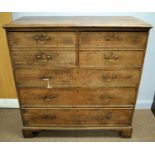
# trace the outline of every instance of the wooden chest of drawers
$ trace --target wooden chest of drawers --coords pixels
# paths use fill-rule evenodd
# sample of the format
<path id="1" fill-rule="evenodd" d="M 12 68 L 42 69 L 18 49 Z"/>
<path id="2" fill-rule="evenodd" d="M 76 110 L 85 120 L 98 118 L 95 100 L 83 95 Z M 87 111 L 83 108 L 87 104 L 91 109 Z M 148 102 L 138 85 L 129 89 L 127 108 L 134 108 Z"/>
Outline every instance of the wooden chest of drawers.
<path id="1" fill-rule="evenodd" d="M 23 123 L 23 133 L 24 137 L 28 137 L 33 136 L 33 132 L 43 130 L 68 130 L 72 129 L 79 130 L 115 130 L 120 131 L 122 137 L 130 137 L 132 133 L 132 121 L 143 64 L 146 49 L 149 30 L 152 26 L 132 17 L 24 17 L 5 26 L 7 34 L 10 51 L 20 106 Z"/>

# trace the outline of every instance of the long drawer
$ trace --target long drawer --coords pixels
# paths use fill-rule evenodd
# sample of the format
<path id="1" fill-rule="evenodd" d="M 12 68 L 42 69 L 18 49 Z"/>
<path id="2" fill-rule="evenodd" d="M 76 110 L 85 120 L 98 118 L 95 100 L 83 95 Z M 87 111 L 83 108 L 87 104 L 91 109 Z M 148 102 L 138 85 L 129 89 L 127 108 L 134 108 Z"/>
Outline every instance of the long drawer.
<path id="1" fill-rule="evenodd" d="M 33 48 L 37 47 L 42 48 L 48 47 L 53 48 L 58 48 L 56 49 L 63 48 L 69 48 L 76 49 L 76 32 L 8 32 L 8 36 L 10 48 L 31 48 L 29 47 Z"/>
<path id="2" fill-rule="evenodd" d="M 120 49 L 124 48 L 129 49 L 145 49 L 146 47 L 147 36 L 147 32 L 80 32 L 79 37 L 79 42 L 80 50 L 91 49 L 95 49 L 101 48 L 106 49 L 104 48 L 116 49 Z"/>
<path id="3" fill-rule="evenodd" d="M 119 106 L 125 107 L 130 106 L 134 106 L 135 102 L 136 93 L 136 89 L 134 88 L 99 88 L 95 89 L 81 88 L 83 89 L 75 88 L 70 88 L 46 89 L 26 88 L 22 88 L 24 89 L 19 89 L 19 92 L 21 104 L 22 107 L 73 107 L 121 107 Z"/>
<path id="4" fill-rule="evenodd" d="M 16 80 L 18 87 L 40 87 L 45 88 L 66 87 L 135 87 L 139 84 L 140 74 L 140 70 L 136 69 L 128 69 L 124 70 L 118 69 L 106 69 L 108 70 L 100 69 L 53 69 L 49 70 L 33 69 L 16 69 L 15 74 Z"/>
<path id="5" fill-rule="evenodd" d="M 14 66 L 16 68 L 45 68 L 62 67 L 75 67 L 76 63 L 76 51 L 66 50 L 65 51 L 59 50 L 12 50 L 11 52 L 13 60 Z"/>
<path id="6" fill-rule="evenodd" d="M 90 108 L 89 109 L 85 108 L 47 108 L 49 109 L 44 108 L 42 109 L 22 109 L 23 120 L 25 126 L 36 126 L 34 127 L 43 126 L 58 126 L 56 127 L 61 126 L 61 127 L 68 126 L 115 126 L 126 126 L 130 125 L 133 111 L 132 109 L 116 109 Z"/>
<path id="7" fill-rule="evenodd" d="M 79 54 L 79 63 L 80 67 L 134 67 L 141 68 L 142 66 L 144 55 L 144 51 L 127 51 L 121 50 L 123 51 L 105 51 L 107 50 L 96 51 L 98 50 L 94 51 L 86 50 L 84 51 L 80 51 Z"/>

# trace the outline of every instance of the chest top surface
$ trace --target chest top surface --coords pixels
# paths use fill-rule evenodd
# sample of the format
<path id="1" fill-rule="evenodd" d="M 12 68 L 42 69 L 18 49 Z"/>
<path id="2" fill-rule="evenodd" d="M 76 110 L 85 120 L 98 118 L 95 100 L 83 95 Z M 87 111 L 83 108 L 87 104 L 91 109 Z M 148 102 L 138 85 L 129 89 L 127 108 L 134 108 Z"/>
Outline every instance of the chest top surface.
<path id="1" fill-rule="evenodd" d="M 117 28 L 122 27 L 127 28 L 125 27 L 134 28 L 148 28 L 148 29 L 152 27 L 151 25 L 138 19 L 134 17 L 126 16 L 33 16 L 25 17 L 27 16 L 23 17 L 22 17 L 4 26 L 4 28 L 27 28 L 25 27 L 32 28 L 39 28 L 43 27 L 47 28 L 52 27 L 68 27 L 66 28 L 90 27 L 98 28 L 103 27 L 115 27 Z"/>

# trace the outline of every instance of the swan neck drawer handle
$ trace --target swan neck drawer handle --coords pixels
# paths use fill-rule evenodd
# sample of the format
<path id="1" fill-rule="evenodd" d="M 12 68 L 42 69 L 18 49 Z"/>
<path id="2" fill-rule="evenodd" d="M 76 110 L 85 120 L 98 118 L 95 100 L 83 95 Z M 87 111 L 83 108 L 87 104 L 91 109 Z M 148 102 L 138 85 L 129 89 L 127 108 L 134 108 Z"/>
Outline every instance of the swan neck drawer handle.
<path id="1" fill-rule="evenodd" d="M 56 115 L 55 114 L 51 115 L 46 114 L 41 117 L 44 119 L 56 119 Z"/>
<path id="2" fill-rule="evenodd" d="M 42 98 L 42 99 L 47 101 L 50 100 L 57 98 L 56 97 L 56 95 L 46 95 L 40 98 Z"/>
<path id="3" fill-rule="evenodd" d="M 49 39 L 50 41 L 51 37 L 43 34 L 39 34 L 41 35 L 36 35 L 33 37 L 35 41 L 38 41 L 40 43 L 46 43 Z"/>
<path id="4" fill-rule="evenodd" d="M 105 59 L 111 62 L 119 59 L 119 57 L 112 52 L 108 54 L 104 54 L 104 59 Z"/>
<path id="5" fill-rule="evenodd" d="M 108 95 L 102 95 L 101 94 L 100 99 L 107 100 L 108 101 L 112 99 L 112 96 Z"/>
<path id="6" fill-rule="evenodd" d="M 35 56 L 37 60 L 43 61 L 47 61 L 52 59 L 54 58 L 50 55 L 46 54 L 43 52 L 40 53 Z"/>
<path id="7" fill-rule="evenodd" d="M 104 75 L 102 76 L 103 80 L 114 80 L 118 78 L 119 77 L 115 74 L 111 74 L 113 75 Z"/>

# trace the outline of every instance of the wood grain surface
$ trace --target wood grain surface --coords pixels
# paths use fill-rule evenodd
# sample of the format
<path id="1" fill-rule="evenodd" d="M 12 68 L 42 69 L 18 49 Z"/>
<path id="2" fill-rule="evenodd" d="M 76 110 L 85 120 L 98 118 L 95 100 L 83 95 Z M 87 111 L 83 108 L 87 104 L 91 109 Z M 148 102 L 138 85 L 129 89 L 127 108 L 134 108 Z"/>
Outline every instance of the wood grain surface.
<path id="1" fill-rule="evenodd" d="M 15 27 L 19 28 L 24 27 L 28 28 L 41 27 L 39 28 L 48 27 L 68 27 L 66 28 L 73 27 L 96 27 L 115 27 L 113 28 L 122 27 L 120 28 L 125 27 L 129 29 L 131 27 L 144 28 L 148 28 L 152 27 L 151 25 L 145 22 L 134 17 L 124 16 L 125 17 L 121 16 L 54 16 L 48 17 L 50 16 L 45 17 L 39 16 L 38 17 L 34 16 L 30 17 L 22 17 L 11 23 L 6 25 L 5 27 L 8 28 Z"/>
<path id="2" fill-rule="evenodd" d="M 83 109 L 85 108 L 57 108 L 51 109 L 53 108 L 48 109 L 44 108 L 45 109 L 22 109 L 24 124 L 24 125 L 29 126 L 46 126 L 44 127 L 49 126 L 47 127 L 54 126 L 61 126 L 59 127 L 68 126 L 129 126 L 131 122 L 132 113 L 132 109 L 107 109 L 99 108 L 101 109 L 95 108 L 89 108 Z"/>
<path id="3" fill-rule="evenodd" d="M 139 83 L 140 77 L 140 70 L 134 69 L 107 69 L 109 70 L 101 69 L 53 69 L 49 70 L 43 69 L 45 70 L 37 69 L 17 69 L 15 72 L 16 79 L 18 87 L 36 87 L 47 88 L 48 84 L 48 80 L 52 88 L 63 87 L 137 87 Z"/>
<path id="4" fill-rule="evenodd" d="M 15 68 L 36 68 L 48 69 L 58 67 L 75 67 L 76 65 L 76 51 L 66 50 L 45 50 L 40 49 L 36 50 L 13 50 L 11 51 L 13 59 L 13 63 Z"/>
<path id="5" fill-rule="evenodd" d="M 94 51 L 84 50 L 79 52 L 79 63 L 80 67 L 122 67 L 141 68 L 142 66 L 144 56 L 145 52 L 143 51 L 127 51 L 123 50 L 121 51 L 117 51 L 107 50 L 109 51 L 104 50 Z"/>
<path id="6" fill-rule="evenodd" d="M 22 88 L 19 90 L 19 94 L 21 99 L 21 106 L 24 107 L 28 108 L 45 107 L 47 108 L 52 107 L 132 107 L 135 105 L 136 89 L 134 88 L 98 88 L 94 89 L 82 88 L 70 88 L 46 89 L 26 88 Z"/>

